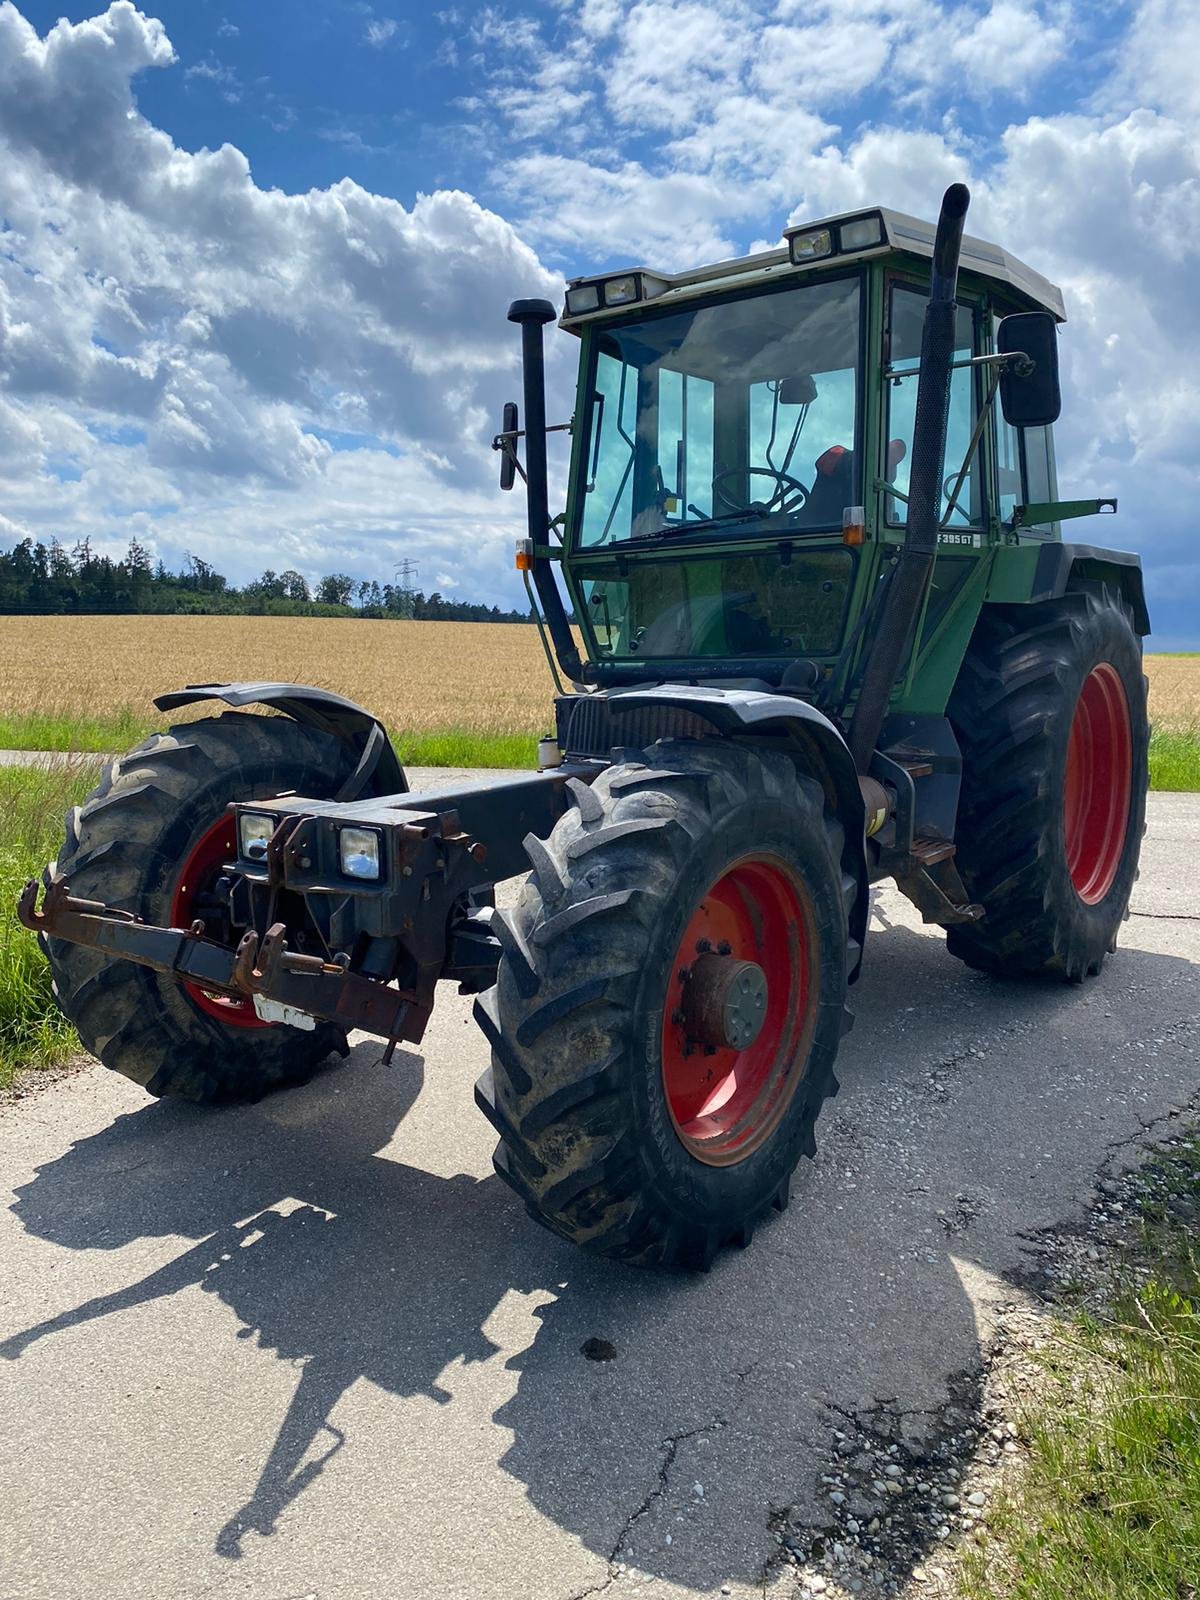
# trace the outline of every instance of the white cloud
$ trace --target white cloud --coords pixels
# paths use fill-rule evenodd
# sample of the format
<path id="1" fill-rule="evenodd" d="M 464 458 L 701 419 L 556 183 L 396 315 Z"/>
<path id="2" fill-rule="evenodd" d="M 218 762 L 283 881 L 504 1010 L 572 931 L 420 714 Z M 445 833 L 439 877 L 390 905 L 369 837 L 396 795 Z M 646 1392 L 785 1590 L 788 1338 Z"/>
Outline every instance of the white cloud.
<path id="1" fill-rule="evenodd" d="M 168 553 L 192 545 L 241 573 L 258 564 L 384 569 L 393 556 L 417 554 L 463 594 L 510 583 L 506 551 L 520 503 L 495 496 L 489 439 L 500 402 L 516 390 L 516 342 L 503 314 L 513 294 L 555 294 L 559 283 L 531 247 L 575 270 L 634 259 L 668 267 L 721 258 L 775 237 L 780 224 L 876 202 L 930 216 L 946 183 L 966 177 L 974 190 L 970 230 L 999 240 L 1064 287 L 1070 319 L 1062 341 L 1067 402 L 1058 434 L 1063 489 L 1122 496 L 1115 540 L 1151 549 L 1151 587 L 1200 597 L 1186 520 L 1200 449 L 1200 335 L 1192 287 L 1200 254 L 1200 12 L 1186 0 L 1140 0 L 1121 38 L 1109 34 L 1116 13 L 1049 0 L 556 0 L 552 19 L 480 6 L 443 14 L 471 137 L 512 222 L 457 190 L 420 195 L 407 207 L 347 181 L 301 195 L 260 188 L 238 149 L 184 151 L 138 113 L 130 84 L 146 70 L 184 72 L 161 24 L 120 0 L 97 17 L 38 36 L 10 3 L 0 4 L 0 209 L 8 229 L 0 265 L 0 502 L 14 527 L 124 542 L 130 531 Z M 572 341 L 551 340 L 552 411 L 564 406 Z"/>
<path id="2" fill-rule="evenodd" d="M 367 24 L 364 37 L 367 43 L 373 47 L 378 48 L 389 42 L 397 34 L 399 27 L 398 22 L 392 19 L 371 19 Z"/>
<path id="3" fill-rule="evenodd" d="M 9 230 L 0 270 L 0 375 L 13 419 L 0 468 L 0 493 L 24 526 L 103 532 L 106 520 L 126 538 L 130 508 L 143 509 L 139 534 L 168 549 L 199 545 L 235 570 L 307 549 L 313 562 L 362 559 L 372 540 L 428 539 L 443 562 L 463 556 L 467 528 L 486 551 L 507 543 L 518 507 L 492 495 L 494 419 L 514 384 L 518 342 L 503 313 L 514 294 L 556 294 L 560 286 L 508 223 L 459 191 L 419 195 L 410 209 L 349 182 L 295 196 L 256 186 L 244 156 L 231 146 L 188 154 L 138 115 L 130 85 L 136 72 L 175 61 L 162 25 L 118 0 L 102 16 L 76 25 L 60 22 L 43 41 L 9 3 L 0 7 L 0 208 Z M 49 425 L 55 414 L 75 419 L 70 440 Z"/>

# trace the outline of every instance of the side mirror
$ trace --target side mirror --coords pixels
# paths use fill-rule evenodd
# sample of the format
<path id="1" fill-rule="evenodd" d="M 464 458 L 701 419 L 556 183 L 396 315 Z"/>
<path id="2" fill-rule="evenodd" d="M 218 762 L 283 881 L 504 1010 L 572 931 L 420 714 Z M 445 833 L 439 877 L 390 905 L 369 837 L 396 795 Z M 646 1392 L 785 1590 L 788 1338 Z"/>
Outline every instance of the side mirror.
<path id="1" fill-rule="evenodd" d="M 1000 378 L 1000 397 L 1004 419 L 1015 428 L 1040 427 L 1052 424 L 1059 416 L 1061 409 L 1056 321 L 1049 312 L 1015 313 L 1002 319 L 997 330 L 997 348 L 1001 354 L 1019 354 L 1027 359 L 1006 364 Z"/>
<path id="2" fill-rule="evenodd" d="M 502 439 L 499 487 L 506 492 L 514 487 L 516 468 L 516 440 L 514 436 L 518 428 L 518 408 L 516 402 L 508 402 L 503 406 L 502 421 Z"/>

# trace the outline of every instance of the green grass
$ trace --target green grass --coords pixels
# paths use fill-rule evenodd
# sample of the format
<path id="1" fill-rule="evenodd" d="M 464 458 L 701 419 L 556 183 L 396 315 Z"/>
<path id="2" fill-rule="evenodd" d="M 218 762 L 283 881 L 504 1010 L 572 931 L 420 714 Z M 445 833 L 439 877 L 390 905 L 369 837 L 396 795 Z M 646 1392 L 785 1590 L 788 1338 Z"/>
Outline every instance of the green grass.
<path id="1" fill-rule="evenodd" d="M 1075 1315 L 1044 1355 L 1047 1388 L 1023 1421 L 1032 1452 L 1023 1482 L 997 1502 L 988 1547 L 967 1553 L 961 1577 L 963 1592 L 974 1600 L 1192 1600 L 1200 1594 L 1200 1249 L 1200 1137 L 1198 1132 L 1187 1142 L 1155 1157 L 1142 1173 L 1142 1242 L 1118 1268 L 1118 1291 L 1111 1315 Z"/>
<path id="2" fill-rule="evenodd" d="M 1152 732 L 1149 755 L 1151 789 L 1163 791 L 1200 791 L 1200 729 L 1180 730 L 1156 727 Z"/>
<path id="3" fill-rule="evenodd" d="M 75 752 L 117 753 L 135 745 L 158 725 L 137 716 L 129 706 L 105 716 L 67 716 L 56 713 L 0 714 L 0 749 Z"/>
<path id="4" fill-rule="evenodd" d="M 78 1047 L 74 1030 L 57 1011 L 51 996 L 49 970 L 33 936 L 18 924 L 14 908 L 22 885 L 56 855 L 62 839 L 64 814 L 96 785 L 98 764 L 85 762 L 47 768 L 18 767 L 0 768 L 0 1091 L 10 1087 L 18 1067 L 46 1067 L 64 1059 Z"/>
<path id="5" fill-rule="evenodd" d="M 55 714 L 0 715 L 0 749 L 75 752 L 119 753 L 132 747 L 166 720 L 145 721 L 126 706 L 108 717 L 73 717 Z M 521 733 L 480 733 L 464 728 L 448 728 L 397 737 L 394 742 L 402 763 L 420 766 L 503 768 L 528 768 L 536 763 L 537 735 Z"/>
<path id="6" fill-rule="evenodd" d="M 448 729 L 395 737 L 392 741 L 403 764 L 435 767 L 528 768 L 536 766 L 537 735 L 519 733 L 505 734 L 480 734 L 462 729 Z"/>

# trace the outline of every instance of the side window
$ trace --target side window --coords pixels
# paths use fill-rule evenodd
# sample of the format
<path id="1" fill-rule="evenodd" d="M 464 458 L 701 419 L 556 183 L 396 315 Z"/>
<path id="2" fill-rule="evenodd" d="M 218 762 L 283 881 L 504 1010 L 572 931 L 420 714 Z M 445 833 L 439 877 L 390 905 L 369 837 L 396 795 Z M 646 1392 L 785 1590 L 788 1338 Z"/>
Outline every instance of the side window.
<path id="1" fill-rule="evenodd" d="M 1017 505 L 1023 503 L 1024 498 L 1020 457 L 1020 444 L 1017 431 L 1004 418 L 997 398 L 994 408 L 996 428 L 996 451 L 998 478 L 999 514 L 1001 521 L 1010 521 Z"/>
<path id="2" fill-rule="evenodd" d="M 887 385 L 886 445 L 882 476 L 902 494 L 908 495 L 921 340 L 927 293 L 896 284 L 891 291 L 889 317 L 889 358 L 892 376 Z M 973 452 L 952 510 L 948 515 L 949 492 L 957 479 L 977 418 L 978 392 L 974 369 L 962 365 L 953 371 L 945 457 L 945 469 L 940 520 L 952 527 L 983 527 L 987 519 L 980 446 Z M 974 309 L 968 305 L 959 305 L 956 317 L 955 362 L 969 360 L 974 353 Z M 906 503 L 895 496 L 888 496 L 887 521 L 902 525 L 906 520 Z"/>
<path id="3" fill-rule="evenodd" d="M 610 537 L 629 537 L 632 514 L 632 478 L 637 401 L 637 372 L 631 366 L 603 350 L 597 356 L 593 394 L 592 449 L 588 467 L 580 541 L 585 545 L 600 544 Z"/>
<path id="4" fill-rule="evenodd" d="M 714 432 L 714 384 L 704 378 L 661 367 L 658 374 L 658 457 L 666 494 L 676 501 L 673 511 L 668 504 L 664 521 L 684 521 L 691 517 L 713 515 L 712 499 Z"/>

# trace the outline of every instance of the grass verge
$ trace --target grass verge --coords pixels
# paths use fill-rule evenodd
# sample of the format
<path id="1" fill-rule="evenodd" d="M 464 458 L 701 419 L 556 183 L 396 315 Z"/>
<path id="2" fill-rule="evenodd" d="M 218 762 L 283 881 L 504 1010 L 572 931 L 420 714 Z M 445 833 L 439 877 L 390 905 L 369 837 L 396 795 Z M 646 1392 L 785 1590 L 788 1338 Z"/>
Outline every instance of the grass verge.
<path id="1" fill-rule="evenodd" d="M 975 1600 L 1195 1600 L 1200 1594 L 1200 1242 L 1200 1129 L 1151 1159 L 1137 1177 L 1141 1239 L 1115 1267 L 1115 1289 L 1108 1312 L 1080 1312 L 1069 1318 L 1043 1355 L 1046 1389 L 1022 1423 L 1031 1450 L 1024 1478 L 995 1505 L 987 1548 L 966 1554 L 961 1576 L 962 1592 Z"/>
<path id="2" fill-rule="evenodd" d="M 150 722 L 138 717 L 128 706 L 106 717 L 79 717 L 39 713 L 0 715 L 0 749 L 69 752 L 119 753 L 134 746 L 150 732 L 165 725 L 164 717 Z M 401 761 L 411 765 L 494 768 L 524 768 L 536 764 L 537 735 L 526 733 L 483 733 L 452 727 L 408 735 L 397 734 L 392 738 Z"/>
<path id="3" fill-rule="evenodd" d="M 51 997 L 49 969 L 32 934 L 20 926 L 15 915 L 16 900 L 26 879 L 37 875 L 60 847 L 64 814 L 96 785 L 99 768 L 95 762 L 75 762 L 51 768 L 0 767 L 0 1091 L 9 1089 L 18 1068 L 53 1066 L 78 1047 L 74 1030 L 59 1013 Z"/>
<path id="4" fill-rule="evenodd" d="M 1167 728 L 1155 728 L 1151 735 L 1149 755 L 1151 789 L 1162 791 L 1191 792 L 1200 790 L 1200 729 L 1182 730 Z"/>

